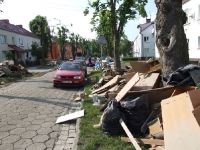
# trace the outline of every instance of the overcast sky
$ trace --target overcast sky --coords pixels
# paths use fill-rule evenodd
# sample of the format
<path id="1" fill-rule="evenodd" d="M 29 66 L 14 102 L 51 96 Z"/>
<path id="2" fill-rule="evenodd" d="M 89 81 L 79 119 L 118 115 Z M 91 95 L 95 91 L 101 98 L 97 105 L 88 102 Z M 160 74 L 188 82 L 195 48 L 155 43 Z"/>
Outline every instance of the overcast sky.
<path id="1" fill-rule="evenodd" d="M 11 23 L 16 25 L 18 24 L 22 24 L 24 28 L 28 29 L 29 31 L 29 22 L 37 16 L 37 15 L 46 16 L 49 23 L 49 25 L 55 25 L 61 23 L 62 25 L 66 25 L 72 31 L 76 33 L 79 33 L 82 37 L 91 39 L 96 37 L 96 33 L 91 33 L 90 29 L 93 27 L 89 24 L 92 16 L 92 12 L 87 16 L 83 16 L 83 12 L 87 5 L 88 1 L 89 0 L 32 0 L 4 0 L 4 3 L 0 5 L 0 10 L 3 10 L 3 13 L 0 13 L 0 19 L 9 19 Z M 133 21 L 129 21 L 125 27 L 125 33 L 130 41 L 133 41 L 137 35 L 138 34 L 137 25 L 145 22 L 145 18 L 139 18 Z M 149 0 L 148 4 L 145 7 L 149 18 L 151 17 L 152 20 L 154 20 L 156 15 L 157 9 L 154 3 L 154 0 Z M 71 28 L 70 25 L 72 22 L 73 26 Z"/>

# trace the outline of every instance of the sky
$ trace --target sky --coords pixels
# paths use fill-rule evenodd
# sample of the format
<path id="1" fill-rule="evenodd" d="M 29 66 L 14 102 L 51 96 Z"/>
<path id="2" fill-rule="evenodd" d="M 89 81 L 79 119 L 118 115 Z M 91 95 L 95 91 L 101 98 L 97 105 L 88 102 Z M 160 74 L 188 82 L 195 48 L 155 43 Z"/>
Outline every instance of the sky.
<path id="1" fill-rule="evenodd" d="M 34 19 L 37 15 L 46 16 L 49 25 L 52 29 L 55 25 L 59 24 L 64 25 L 72 32 L 77 33 L 84 38 L 91 39 L 95 39 L 97 36 L 95 32 L 91 32 L 92 25 L 90 25 L 90 21 L 92 16 L 92 11 L 89 15 L 85 16 L 83 14 L 84 9 L 88 6 L 88 0 L 32 0 L 5 0 L 1 5 L 0 3 L 0 8 L 3 12 L 0 15 L 0 19 L 8 19 L 11 24 L 20 25 L 21 23 L 25 29 L 29 30 L 29 22 Z M 138 33 L 137 25 L 144 23 L 146 19 L 138 17 L 137 19 L 129 21 L 128 22 L 125 27 L 125 33 L 130 41 L 134 41 Z M 149 19 L 154 20 L 156 15 L 157 9 L 155 5 L 154 0 L 149 0 L 145 8 Z M 71 23 L 74 26 L 70 26 Z"/>

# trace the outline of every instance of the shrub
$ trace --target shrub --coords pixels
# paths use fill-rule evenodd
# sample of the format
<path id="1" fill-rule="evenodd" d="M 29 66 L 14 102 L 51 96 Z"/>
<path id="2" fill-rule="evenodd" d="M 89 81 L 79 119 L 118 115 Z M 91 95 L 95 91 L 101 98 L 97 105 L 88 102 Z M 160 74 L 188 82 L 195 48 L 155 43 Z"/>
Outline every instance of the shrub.
<path id="1" fill-rule="evenodd" d="M 138 57 L 124 57 L 123 56 L 122 61 L 138 61 Z"/>
<path id="2" fill-rule="evenodd" d="M 7 60 L 11 60 L 13 57 L 13 53 L 11 51 L 7 51 L 6 54 L 6 56 Z"/>

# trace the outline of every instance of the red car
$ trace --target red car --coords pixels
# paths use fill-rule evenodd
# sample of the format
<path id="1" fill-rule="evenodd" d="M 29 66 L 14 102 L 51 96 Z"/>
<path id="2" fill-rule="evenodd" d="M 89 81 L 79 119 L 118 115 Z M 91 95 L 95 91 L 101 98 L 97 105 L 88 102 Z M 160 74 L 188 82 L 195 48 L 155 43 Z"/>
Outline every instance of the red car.
<path id="1" fill-rule="evenodd" d="M 96 60 L 93 56 L 91 59 L 91 64 L 89 64 L 89 58 L 87 58 L 86 63 L 87 66 L 91 66 L 91 67 L 95 66 Z"/>
<path id="2" fill-rule="evenodd" d="M 61 86 L 77 85 L 82 86 L 84 85 L 85 77 L 85 71 L 83 69 L 82 65 L 80 63 L 74 62 L 63 62 L 56 71 L 53 77 L 53 85 L 54 87 Z"/>

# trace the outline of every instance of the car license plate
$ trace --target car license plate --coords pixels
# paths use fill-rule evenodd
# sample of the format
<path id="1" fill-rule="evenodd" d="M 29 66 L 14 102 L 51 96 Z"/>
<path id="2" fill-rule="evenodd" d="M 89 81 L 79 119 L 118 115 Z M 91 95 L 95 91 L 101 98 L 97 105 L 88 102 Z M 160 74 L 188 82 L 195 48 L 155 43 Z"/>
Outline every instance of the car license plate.
<path id="1" fill-rule="evenodd" d="M 72 81 L 62 81 L 62 83 L 72 83 Z"/>

